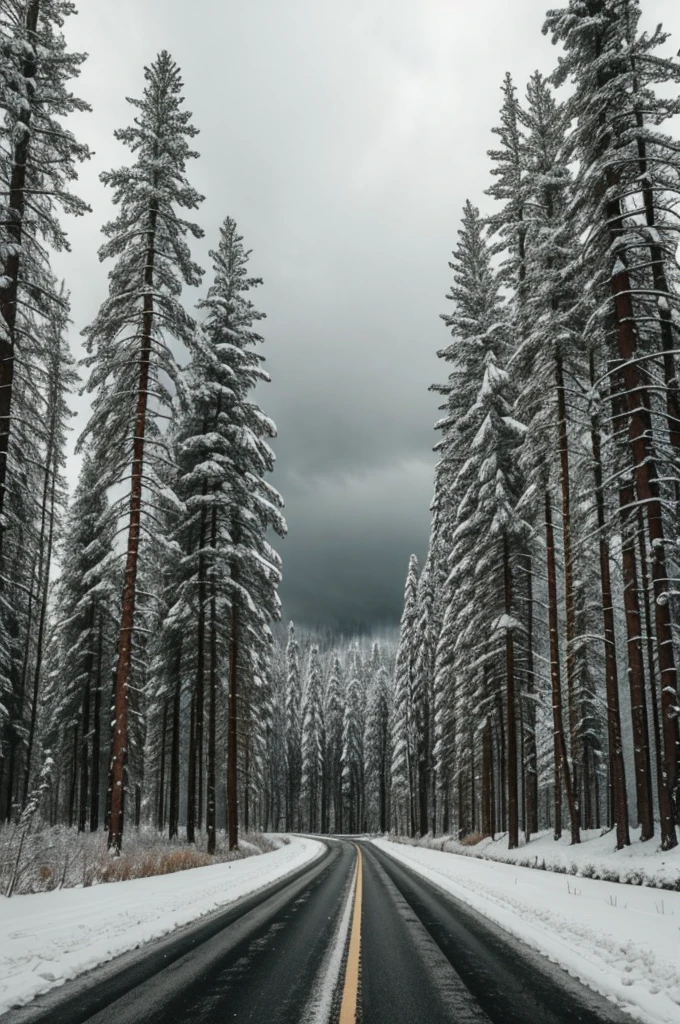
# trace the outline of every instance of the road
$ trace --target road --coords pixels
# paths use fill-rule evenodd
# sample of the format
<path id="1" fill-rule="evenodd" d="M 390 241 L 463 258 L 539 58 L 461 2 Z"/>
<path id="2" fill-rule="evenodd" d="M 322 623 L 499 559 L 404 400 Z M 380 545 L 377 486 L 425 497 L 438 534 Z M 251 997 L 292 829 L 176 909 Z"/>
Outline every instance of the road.
<path id="1" fill-rule="evenodd" d="M 328 841 L 328 851 L 321 860 L 268 890 L 144 950 L 126 956 L 3 1018 L 5 1024 L 213 1024 L 229 1021 L 275 1024 L 566 1024 L 622 1024 L 630 1018 L 467 907 L 437 889 L 366 841 Z"/>

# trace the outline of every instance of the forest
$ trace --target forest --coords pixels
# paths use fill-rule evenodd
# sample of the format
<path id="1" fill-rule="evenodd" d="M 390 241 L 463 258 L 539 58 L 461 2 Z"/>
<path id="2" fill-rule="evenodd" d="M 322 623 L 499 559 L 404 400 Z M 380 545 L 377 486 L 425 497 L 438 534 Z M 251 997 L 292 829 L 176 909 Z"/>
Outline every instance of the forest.
<path id="1" fill-rule="evenodd" d="M 451 282 L 443 319 L 435 475 L 427 556 L 408 562 L 401 627 L 394 640 L 347 636 L 282 621 L 280 541 L 286 534 L 282 497 L 273 485 L 275 425 L 259 405 L 268 380 L 250 253 L 229 210 L 210 230 L 210 271 L 195 264 L 191 244 L 205 233 L 195 219 L 203 198 L 191 184 L 198 130 L 184 104 L 182 75 L 165 50 L 147 66 L 126 126 L 115 132 L 122 163 L 101 174 L 115 208 L 97 255 L 108 267 L 108 292 L 84 334 L 86 357 L 80 364 L 71 355 L 70 282 L 56 278 L 52 255 L 68 249 L 66 217 L 95 216 L 78 194 L 78 166 L 93 155 L 69 130 L 69 115 L 89 109 L 72 91 L 86 55 L 68 50 L 64 24 L 77 14 L 71 0 L 1 0 L 0 25 L 0 818 L 8 829 L 49 825 L 105 834 L 113 854 L 121 852 L 128 830 L 143 825 L 214 854 L 222 831 L 232 851 L 242 830 L 507 836 L 510 849 L 545 828 L 578 844 L 583 830 L 611 828 L 618 849 L 630 843 L 632 829 L 667 850 L 677 845 L 680 820 L 677 664 L 680 653 L 680 387 L 675 366 L 679 351 L 680 61 L 664 56 L 664 29 L 642 32 L 637 0 L 588 0 L 548 14 L 543 30 L 560 49 L 553 75 L 534 74 L 521 89 L 505 75 L 485 197 L 465 203 L 450 262 Z M 80 477 L 70 494 L 65 472 L 73 396 L 83 389 L 92 407 L 77 440 Z M 196 309 L 184 294 L 201 284 L 205 289 Z"/>

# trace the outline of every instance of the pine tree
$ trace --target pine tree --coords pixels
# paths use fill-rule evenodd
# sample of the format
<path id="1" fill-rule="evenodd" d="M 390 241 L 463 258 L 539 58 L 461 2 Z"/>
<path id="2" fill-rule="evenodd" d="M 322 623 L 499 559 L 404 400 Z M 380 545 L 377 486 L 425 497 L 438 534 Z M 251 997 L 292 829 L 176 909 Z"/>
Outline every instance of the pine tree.
<path id="1" fill-rule="evenodd" d="M 200 335 L 195 339 L 196 390 L 201 428 L 187 443 L 199 463 L 192 471 L 201 489 L 200 504 L 207 508 L 209 528 L 211 644 L 217 645 L 218 622 L 226 615 L 229 629 L 228 644 L 229 669 L 227 794 L 230 849 L 238 844 L 238 697 L 240 689 L 248 707 L 248 689 L 261 676 L 271 643 L 270 623 L 281 615 L 277 589 L 280 579 L 280 558 L 268 541 L 269 528 L 284 537 L 286 530 L 281 497 L 265 477 L 273 471 L 275 458 L 267 440 L 276 436 L 276 427 L 253 400 L 252 393 L 258 384 L 269 379 L 256 346 L 263 342 L 252 326 L 265 316 L 256 310 L 247 293 L 262 282 L 248 274 L 249 255 L 234 221 L 227 217 L 221 228 L 218 249 L 211 252 L 214 266 L 214 281 L 200 307 L 205 313 Z M 210 723 L 213 719 L 217 656 L 210 656 L 215 670 L 210 683 Z M 208 727 L 211 748 L 212 724 Z"/>
<path id="2" fill-rule="evenodd" d="M 302 723 L 302 796 L 308 810 L 307 817 L 308 826 L 311 833 L 319 830 L 319 802 L 321 791 L 323 764 L 323 743 L 322 739 L 323 723 L 323 693 L 321 668 L 318 646 L 313 644 L 310 650 L 303 706 Z"/>
<path id="3" fill-rule="evenodd" d="M 39 331 L 62 304 L 49 268 L 48 247 L 57 251 L 68 248 L 67 238 L 58 221 L 57 209 L 80 216 L 90 208 L 69 189 L 77 174 L 77 164 L 91 156 L 87 146 L 79 143 L 61 121 L 71 113 L 91 108 L 71 93 L 70 80 L 77 77 L 86 55 L 69 52 L 61 30 L 65 19 L 76 11 L 70 0 L 11 0 L 0 23 L 0 111 L 4 114 L 0 128 L 0 176 L 4 195 L 0 205 L 0 457 L 0 553 L 4 530 L 13 511 L 5 508 L 13 415 L 13 398 L 16 387 L 23 388 L 29 379 Z"/>
<path id="4" fill-rule="evenodd" d="M 392 758 L 391 769 L 394 819 L 396 830 L 400 833 L 404 828 L 410 836 L 416 834 L 415 773 L 414 665 L 419 565 L 416 556 L 412 555 L 409 561 L 405 587 L 404 608 L 401 620 L 399 642 L 395 671 L 395 688 L 392 727 Z"/>
<path id="5" fill-rule="evenodd" d="M 680 82 L 680 65 L 653 52 L 666 38 L 659 27 L 651 37 L 637 32 L 640 10 L 638 0 L 572 0 L 567 7 L 550 12 L 543 29 L 564 45 L 565 53 L 553 78 L 558 85 L 570 78 L 575 88 L 567 103 L 574 125 L 569 153 L 580 163 L 576 183 L 576 208 L 589 235 L 587 245 L 594 289 L 602 302 L 608 300 L 612 356 L 620 360 L 619 378 L 627 416 L 629 444 L 633 462 L 636 498 L 644 506 L 654 592 L 656 645 L 659 667 L 664 739 L 664 782 L 660 794 L 662 845 L 665 850 L 678 845 L 672 809 L 678 783 L 677 762 L 677 674 L 672 632 L 672 599 L 661 481 L 659 431 L 650 396 L 650 355 L 655 356 L 666 381 L 666 426 L 673 444 L 677 426 L 672 307 L 678 299 L 661 285 L 669 279 L 678 237 L 678 226 L 666 213 L 668 193 L 678 195 L 678 146 L 658 129 L 680 110 L 679 100 L 659 98 L 654 91 L 657 84 Z M 650 332 L 648 324 L 649 291 L 657 301 L 656 325 Z"/>
<path id="6" fill-rule="evenodd" d="M 183 108 L 181 71 L 165 50 L 145 71 L 146 86 L 141 100 L 128 100 L 138 113 L 132 126 L 116 131 L 115 136 L 135 154 L 134 164 L 101 175 L 101 180 L 113 189 L 113 201 L 118 210 L 116 218 L 102 229 L 109 239 L 100 249 L 100 259 L 114 258 L 115 264 L 109 274 L 109 294 L 93 323 L 85 331 L 91 371 L 88 386 L 95 394 L 91 417 L 80 444 L 90 441 L 98 451 L 98 461 L 107 466 L 110 485 L 130 480 L 126 500 L 129 523 L 115 692 L 111 779 L 112 790 L 109 845 L 119 851 L 123 835 L 123 797 L 128 736 L 127 710 L 134 638 L 137 582 L 145 489 L 155 491 L 154 461 L 164 458 L 165 446 L 154 421 L 173 403 L 169 386 L 180 387 L 178 369 L 169 339 L 190 343 L 194 324 L 179 300 L 182 284 L 198 285 L 202 271 L 192 260 L 185 236 L 201 237 L 202 230 L 179 216 L 179 209 L 195 210 L 202 198 L 190 185 L 185 174 L 186 161 L 197 156 L 188 143 L 198 132 L 190 122 L 191 114 Z M 124 505 L 119 501 L 112 509 L 122 514 Z"/>
<path id="7" fill-rule="evenodd" d="M 287 776 L 286 811 L 286 827 L 290 830 L 301 827 L 299 807 L 302 765 L 302 691 L 299 658 L 299 645 L 296 637 L 294 623 L 289 623 L 288 642 L 286 649 L 286 675 L 285 708 Z"/>

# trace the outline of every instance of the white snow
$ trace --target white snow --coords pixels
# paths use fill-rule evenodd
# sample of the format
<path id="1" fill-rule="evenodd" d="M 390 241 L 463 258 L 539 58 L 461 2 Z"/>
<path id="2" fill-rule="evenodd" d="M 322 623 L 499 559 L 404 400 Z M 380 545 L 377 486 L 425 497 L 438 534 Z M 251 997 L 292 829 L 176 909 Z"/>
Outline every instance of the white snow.
<path id="1" fill-rule="evenodd" d="M 637 1019 L 652 1024 L 677 1024 L 680 1019 L 680 893 L 536 870 L 377 839 L 374 844 L 394 858 L 487 917 L 592 988 L 615 1001 Z"/>
<path id="2" fill-rule="evenodd" d="M 202 916 L 263 888 L 318 858 L 323 853 L 324 845 L 312 839 L 291 837 L 289 843 L 270 853 L 175 873 L 84 888 L 74 888 L 0 899 L 0 1014 L 17 1005 L 22 1005 L 53 987 L 142 944 L 161 937 Z"/>

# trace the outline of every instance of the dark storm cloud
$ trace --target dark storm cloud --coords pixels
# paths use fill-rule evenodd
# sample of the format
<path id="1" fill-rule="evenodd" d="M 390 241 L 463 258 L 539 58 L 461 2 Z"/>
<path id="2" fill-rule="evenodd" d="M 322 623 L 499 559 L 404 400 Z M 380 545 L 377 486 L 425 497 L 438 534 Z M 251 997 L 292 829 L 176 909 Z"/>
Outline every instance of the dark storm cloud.
<path id="1" fill-rule="evenodd" d="M 235 217 L 253 254 L 252 269 L 266 280 L 255 299 L 268 316 L 263 326 L 272 384 L 262 389 L 262 406 L 278 423 L 276 483 L 286 499 L 290 536 L 280 547 L 285 562 L 284 611 L 302 621 L 394 622 L 398 619 L 409 552 L 424 553 L 428 533 L 436 401 L 426 388 L 443 375 L 435 354 L 447 339 L 438 314 L 446 308 L 449 252 L 455 243 L 459 212 L 467 195 L 485 206 L 491 126 L 496 123 L 502 75 L 510 68 L 520 87 L 536 67 L 549 71 L 556 55 L 540 32 L 545 0 L 484 0 L 472 5 L 452 0 L 231 0 L 147 0 L 87 1 L 69 31 L 74 45 L 90 52 L 78 90 L 94 105 L 95 114 L 79 118 L 76 128 L 97 153 L 82 175 L 83 191 L 95 210 L 91 217 L 70 226 L 74 253 L 62 262 L 74 295 L 74 319 L 79 329 L 93 316 L 106 288 L 106 270 L 93 264 L 100 224 L 110 216 L 108 196 L 96 179 L 99 172 L 126 158 L 111 132 L 130 120 L 125 95 L 139 95 L 143 68 L 160 48 L 168 48 L 183 69 L 188 106 L 199 129 L 200 158 L 189 174 L 207 198 L 198 216 L 207 233 L 197 255 L 209 273 L 208 248 L 215 243 L 218 224 L 227 213 Z M 677 29 L 680 17 L 662 0 L 646 4 L 650 24 L 657 14 Z"/>

